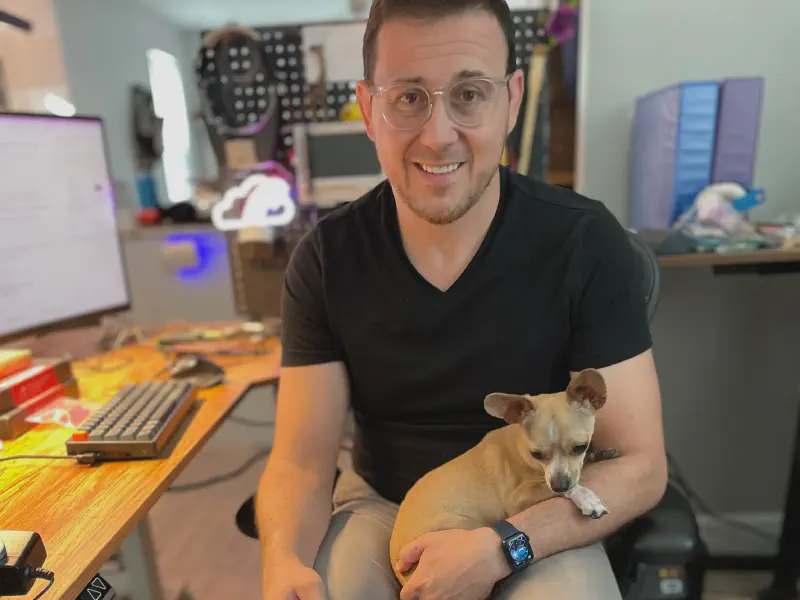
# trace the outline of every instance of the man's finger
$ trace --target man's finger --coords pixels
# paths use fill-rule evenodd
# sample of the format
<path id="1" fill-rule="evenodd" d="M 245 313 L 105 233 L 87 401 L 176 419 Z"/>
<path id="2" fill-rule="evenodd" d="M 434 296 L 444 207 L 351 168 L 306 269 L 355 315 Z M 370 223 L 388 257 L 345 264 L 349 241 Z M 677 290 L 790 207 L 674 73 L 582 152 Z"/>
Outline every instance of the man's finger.
<path id="1" fill-rule="evenodd" d="M 408 544 L 402 548 L 397 562 L 395 566 L 399 572 L 404 573 L 407 571 L 418 562 L 426 546 L 427 537 L 423 536 Z"/>
<path id="2" fill-rule="evenodd" d="M 328 600 L 325 591 L 324 584 L 320 581 L 309 584 L 307 584 L 297 590 L 298 594 L 298 600 Z"/>
<path id="3" fill-rule="evenodd" d="M 420 592 L 415 584 L 410 580 L 402 588 L 399 596 L 399 600 L 419 600 L 420 596 L 419 594 Z"/>

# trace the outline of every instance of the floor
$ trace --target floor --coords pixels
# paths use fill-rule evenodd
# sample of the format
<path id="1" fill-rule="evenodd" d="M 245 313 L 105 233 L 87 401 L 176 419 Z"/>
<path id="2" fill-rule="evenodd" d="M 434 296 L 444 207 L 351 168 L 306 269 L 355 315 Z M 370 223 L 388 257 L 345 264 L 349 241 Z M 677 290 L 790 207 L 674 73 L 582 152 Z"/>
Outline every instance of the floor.
<path id="1" fill-rule="evenodd" d="M 235 525 L 234 516 L 239 506 L 255 489 L 266 459 L 262 458 L 236 479 L 202 489 L 182 493 L 174 492 L 166 494 L 151 511 L 151 522 L 157 553 L 157 560 L 167 600 L 176 600 L 182 587 L 187 589 L 194 600 L 218 600 L 222 598 L 260 598 L 260 553 L 258 543 L 240 534 Z M 261 448 L 235 449 L 207 447 L 181 476 L 176 485 L 196 482 L 236 469 Z M 760 573 L 732 573 L 716 572 L 708 574 L 705 600 L 749 600 L 770 581 L 768 575 Z"/>

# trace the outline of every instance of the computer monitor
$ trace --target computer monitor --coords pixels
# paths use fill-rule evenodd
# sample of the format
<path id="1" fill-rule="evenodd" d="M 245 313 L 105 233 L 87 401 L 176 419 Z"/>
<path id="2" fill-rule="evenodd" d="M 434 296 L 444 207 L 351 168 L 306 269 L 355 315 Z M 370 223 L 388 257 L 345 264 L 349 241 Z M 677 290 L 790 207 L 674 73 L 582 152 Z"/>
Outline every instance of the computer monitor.
<path id="1" fill-rule="evenodd" d="M 0 339 L 80 324 L 129 307 L 129 292 L 116 220 L 114 191 L 110 176 L 102 121 L 98 118 L 6 113 L 0 113 Z"/>
<path id="2" fill-rule="evenodd" d="M 368 136 L 363 121 L 300 123 L 293 127 L 292 135 L 297 179 L 299 204 L 327 207 L 355 200 L 383 181 L 385 177 L 378 158 L 374 143 Z"/>

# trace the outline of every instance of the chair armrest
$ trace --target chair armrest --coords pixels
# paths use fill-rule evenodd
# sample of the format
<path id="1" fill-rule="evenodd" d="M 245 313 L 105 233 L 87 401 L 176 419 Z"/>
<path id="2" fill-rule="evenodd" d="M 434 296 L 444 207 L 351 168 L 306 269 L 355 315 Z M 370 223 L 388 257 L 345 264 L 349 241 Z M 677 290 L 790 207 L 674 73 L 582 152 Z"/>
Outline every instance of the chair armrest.
<path id="1" fill-rule="evenodd" d="M 673 560 L 684 560 L 704 554 L 706 550 L 701 537 L 695 514 L 689 501 L 676 486 L 669 484 L 661 501 L 649 512 L 635 520 L 619 533 L 613 543 L 625 547 L 626 552 L 637 562 L 652 563 L 668 563 Z"/>

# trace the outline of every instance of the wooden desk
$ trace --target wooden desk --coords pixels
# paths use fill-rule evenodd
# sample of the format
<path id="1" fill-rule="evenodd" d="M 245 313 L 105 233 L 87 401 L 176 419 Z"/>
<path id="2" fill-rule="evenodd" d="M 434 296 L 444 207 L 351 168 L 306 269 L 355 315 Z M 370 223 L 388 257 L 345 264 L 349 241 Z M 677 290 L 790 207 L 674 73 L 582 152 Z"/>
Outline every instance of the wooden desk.
<path id="1" fill-rule="evenodd" d="M 712 252 L 704 253 L 693 253 L 659 256 L 659 262 L 662 268 L 685 267 L 704 267 L 758 265 L 789 263 L 800 263 L 800 249 L 794 250 L 765 250 L 750 252 L 733 252 L 724 254 Z"/>
<path id="2" fill-rule="evenodd" d="M 147 514 L 150 509 L 216 430 L 228 414 L 251 386 L 276 380 L 279 374 L 280 346 L 277 340 L 267 342 L 268 353 L 262 356 L 214 358 L 225 369 L 230 383 L 200 392 L 196 406 L 159 459 L 105 463 L 90 468 L 65 460 L 17 460 L 0 463 L 0 529 L 35 531 L 42 536 L 48 555 L 44 568 L 55 572 L 55 583 L 43 600 L 73 600 Z M 103 369 L 110 369 L 117 363 L 121 367 L 111 372 L 98 372 L 99 360 L 95 357 L 73 364 L 83 399 L 103 403 L 112 397 L 116 390 L 126 383 L 151 379 L 168 361 L 152 346 L 131 346 L 103 356 Z M 0 457 L 24 454 L 65 455 L 65 441 L 73 431 L 49 425 L 39 425 L 17 440 L 5 442 Z M 45 584 L 41 582 L 35 585 L 29 597 L 33 597 Z"/>

